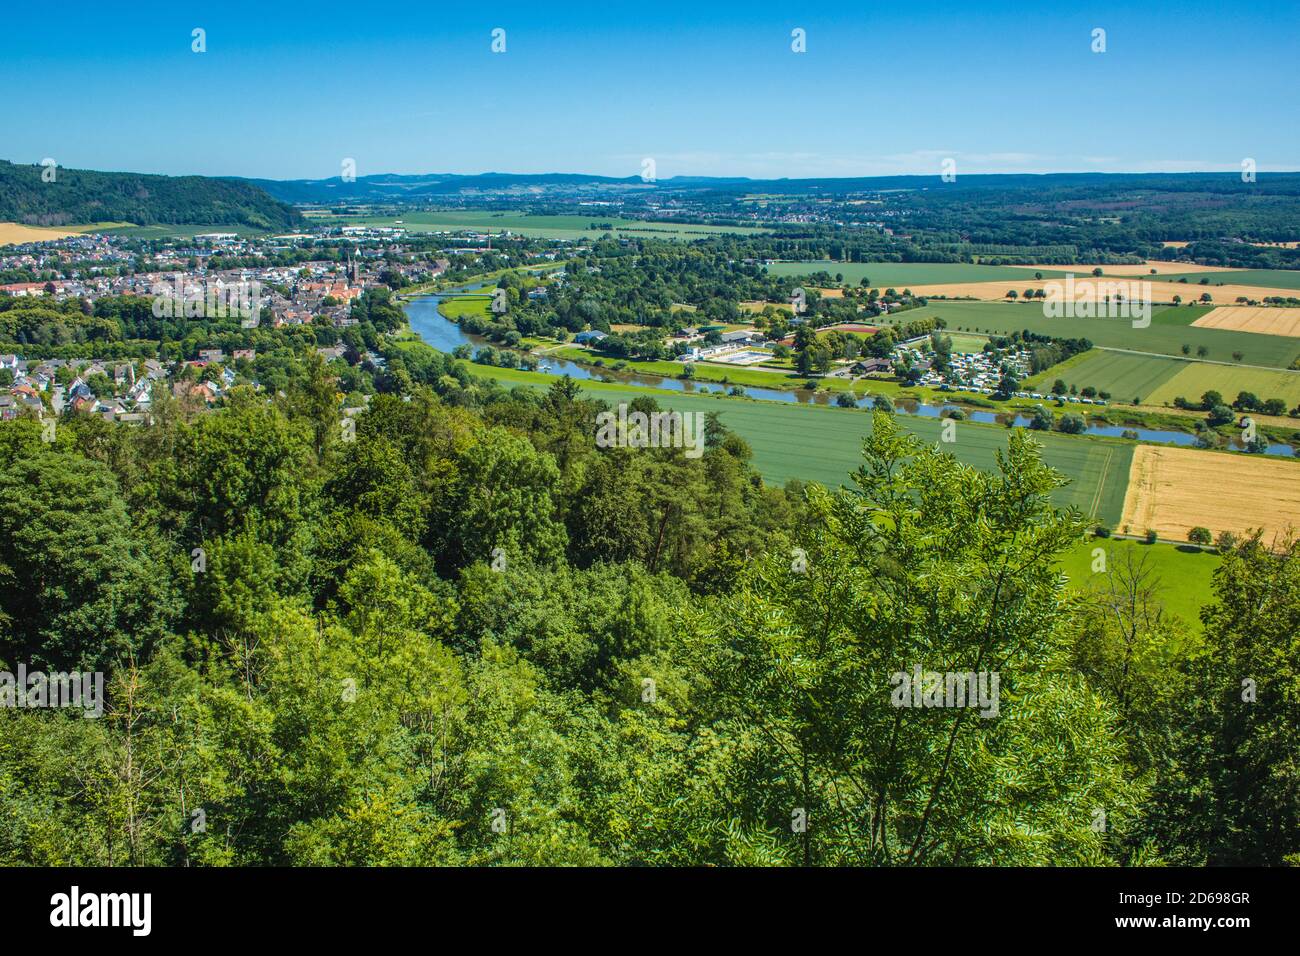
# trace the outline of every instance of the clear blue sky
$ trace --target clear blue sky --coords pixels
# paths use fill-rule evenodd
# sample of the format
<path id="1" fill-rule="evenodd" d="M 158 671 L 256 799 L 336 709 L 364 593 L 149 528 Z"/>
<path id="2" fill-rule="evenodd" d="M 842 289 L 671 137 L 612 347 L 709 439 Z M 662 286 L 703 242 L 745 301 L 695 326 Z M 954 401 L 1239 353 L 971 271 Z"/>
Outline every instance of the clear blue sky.
<path id="1" fill-rule="evenodd" d="M 314 2 L 23 3 L 7 2 L 0 37 L 0 158 L 31 163 L 50 156 L 66 167 L 282 178 L 338 176 L 343 157 L 356 159 L 358 176 L 382 172 L 580 172 L 636 176 L 645 157 L 655 158 L 658 175 L 838 176 L 936 172 L 943 157 L 954 157 L 959 172 L 1237 170 L 1243 157 L 1253 157 L 1262 171 L 1300 168 L 1300 7 L 1297 3 L 1243 2 L 1052 3 L 712 2 L 560 3 Z M 191 53 L 191 29 L 206 29 L 207 53 Z M 506 30 L 506 53 L 491 53 L 491 30 Z M 806 30 L 807 53 L 791 52 L 792 29 Z M 1092 53 L 1091 31 L 1106 29 L 1107 52 Z"/>

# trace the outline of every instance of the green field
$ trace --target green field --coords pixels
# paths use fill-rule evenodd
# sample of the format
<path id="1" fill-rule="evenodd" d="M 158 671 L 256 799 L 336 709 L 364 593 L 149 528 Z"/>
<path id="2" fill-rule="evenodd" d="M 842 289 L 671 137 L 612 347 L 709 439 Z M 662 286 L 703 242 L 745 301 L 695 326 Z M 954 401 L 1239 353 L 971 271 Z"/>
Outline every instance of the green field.
<path id="1" fill-rule="evenodd" d="M 869 432 L 872 416 L 863 410 L 777 402 L 765 402 L 684 394 L 612 383 L 580 382 L 584 391 L 614 403 L 652 393 L 663 407 L 684 411 L 718 411 L 724 423 L 747 440 L 753 449 L 755 467 L 769 483 L 782 484 L 792 478 L 816 481 L 833 487 L 844 483 L 860 462 L 860 440 Z M 1048 433 L 1034 436 L 1043 446 L 1045 460 L 1073 480 L 1053 497 L 1059 507 L 1073 506 L 1112 525 L 1119 522 L 1134 445 L 1122 441 Z M 962 462 L 981 468 L 994 468 L 994 451 L 1006 448 L 1008 430 L 998 426 L 961 422 L 957 427 L 957 441 L 947 446 Z M 497 380 L 506 385 L 549 386 L 554 376 L 474 365 L 472 374 Z M 943 423 L 936 419 L 900 415 L 903 425 L 927 443 L 938 443 Z"/>
<path id="2" fill-rule="evenodd" d="M 771 274 L 779 276 L 806 276 L 822 270 L 833 276 L 842 274 L 847 285 L 858 286 L 863 277 L 868 277 L 873 287 L 883 288 L 892 287 L 900 290 L 909 286 L 956 282 L 1002 281 L 1022 281 L 1034 274 L 1021 268 L 960 263 L 906 263 L 888 262 L 854 263 L 826 260 L 808 262 L 777 262 L 767 267 Z M 1040 270 L 1045 278 L 1062 277 L 1065 273 L 1044 267 Z"/>
<path id="3" fill-rule="evenodd" d="M 610 231 L 602 228 L 592 230 L 591 225 L 610 226 L 618 235 L 632 235 L 649 238 L 696 239 L 719 234 L 750 234 L 764 231 L 755 227 L 717 226 L 668 222 L 650 222 L 621 218 L 596 211 L 588 215 L 534 215 L 486 210 L 453 210 L 447 211 L 410 212 L 394 216 L 360 216 L 352 217 L 330 216 L 312 217 L 313 225 L 353 225 L 383 227 L 403 226 L 408 232 L 442 232 L 469 231 L 498 233 L 506 231 L 529 237 L 560 239 L 595 238 Z"/>
<path id="4" fill-rule="evenodd" d="M 1131 319 L 1109 318 L 1047 318 L 1040 304 L 1026 304 L 933 301 L 922 309 L 898 313 L 899 322 L 933 316 L 944 317 L 950 331 L 974 331 L 1004 335 L 1020 330 L 1058 337 L 1085 337 L 1100 346 L 1180 357 L 1182 345 L 1207 347 L 1208 359 L 1231 362 L 1234 351 L 1243 352 L 1243 363 L 1281 368 L 1287 368 L 1300 351 L 1300 339 L 1246 332 L 1196 327 L 1183 324 L 1191 308 L 1174 310 L 1171 317 L 1162 309 L 1153 310 L 1151 325 L 1144 328 L 1133 328 Z"/>
<path id="5" fill-rule="evenodd" d="M 1190 271 L 1186 273 L 1164 274 L 1159 276 L 1160 281 L 1177 282 L 1185 277 L 1190 285 L 1199 285 L 1201 278 L 1208 279 L 1210 289 L 1217 284 L 1230 284 L 1300 290 L 1300 270 L 1284 270 L 1248 269 L 1229 272 L 1202 272 Z"/>
<path id="6" fill-rule="evenodd" d="M 1190 363 L 1181 360 L 1092 349 L 1025 381 L 1024 386 L 1040 392 L 1049 389 L 1058 378 L 1079 389 L 1089 386 L 1110 393 L 1114 401 L 1132 402 L 1134 398 L 1141 398 L 1145 404 L 1153 404 L 1152 395 Z M 1240 371 L 1226 367 L 1226 371 Z"/>
<path id="7" fill-rule="evenodd" d="M 489 294 L 474 294 L 470 295 L 444 296 L 439 303 L 438 309 L 444 316 L 455 321 L 470 315 L 486 319 L 491 317 L 490 308 L 493 297 Z"/>
<path id="8" fill-rule="evenodd" d="M 1237 367 L 1196 362 L 1177 363 L 1180 367 L 1176 374 L 1166 379 L 1159 388 L 1151 391 L 1145 396 L 1148 404 L 1172 404 L 1175 397 L 1181 396 L 1191 401 L 1197 401 L 1203 393 L 1210 390 L 1218 391 L 1230 402 L 1242 391 L 1251 392 L 1261 399 L 1281 398 L 1287 401 L 1288 410 L 1300 404 L 1300 371 L 1288 371 Z"/>
<path id="9" fill-rule="evenodd" d="M 1152 325 L 1186 327 L 1213 310 L 1214 306 L 1202 305 L 1180 305 L 1178 306 L 1165 306 L 1153 308 Z"/>
<path id="10" fill-rule="evenodd" d="M 1103 574 L 1093 572 L 1093 549 L 1100 547 L 1106 551 L 1106 574 L 1112 573 L 1126 554 L 1145 556 L 1154 575 L 1158 593 L 1167 611 L 1177 615 L 1195 631 L 1200 632 L 1199 610 L 1212 598 L 1212 576 L 1222 560 L 1218 554 L 1188 547 L 1165 544 L 1148 545 L 1130 540 L 1091 538 L 1080 543 L 1062 556 L 1061 567 L 1074 587 L 1090 589 L 1105 589 L 1106 583 Z"/>
<path id="11" fill-rule="evenodd" d="M 960 353 L 981 352 L 989 340 L 987 336 L 974 334 L 949 331 L 945 333 L 951 340 L 951 352 Z"/>

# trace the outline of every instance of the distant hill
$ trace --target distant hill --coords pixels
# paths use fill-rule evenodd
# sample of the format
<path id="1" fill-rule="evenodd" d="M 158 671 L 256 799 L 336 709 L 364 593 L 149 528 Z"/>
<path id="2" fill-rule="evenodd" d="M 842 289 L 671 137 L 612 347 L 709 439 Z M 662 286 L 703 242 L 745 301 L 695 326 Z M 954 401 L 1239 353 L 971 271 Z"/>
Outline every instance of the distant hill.
<path id="1" fill-rule="evenodd" d="M 32 225 L 53 226 L 99 222 L 130 222 L 138 225 L 173 224 L 236 224 L 258 229 L 285 230 L 302 224 L 299 213 L 248 181 L 194 176 L 170 176 L 57 168 L 55 182 L 44 182 L 40 165 L 18 165 L 0 159 L 0 220 Z"/>
<path id="2" fill-rule="evenodd" d="M 415 202 L 460 194 L 517 188 L 602 186 L 647 188 L 639 176 L 615 178 L 581 174 L 522 174 L 485 173 L 472 175 L 454 174 L 420 174 L 414 175 L 382 174 L 360 177 L 346 182 L 340 177 L 317 180 L 279 180 L 257 179 L 237 180 L 255 185 L 281 201 L 289 203 L 320 204 L 343 202 Z"/>
<path id="3" fill-rule="evenodd" d="M 757 180 L 740 177 L 679 176 L 646 182 L 636 175 L 620 178 L 583 174 L 514 174 L 493 172 L 480 174 L 378 174 L 344 182 L 341 177 L 313 180 L 235 180 L 253 184 L 283 202 L 301 204 L 434 202 L 452 197 L 471 198 L 477 193 L 540 192 L 556 187 L 590 191 L 705 193 L 767 192 L 788 195 L 828 195 L 895 190 L 993 191 L 1102 190 L 1149 190 L 1162 192 L 1261 193 L 1288 195 L 1300 194 L 1300 174 L 1261 174 L 1258 183 L 1243 184 L 1238 173 L 1070 173 L 1041 174 L 965 174 L 952 183 L 942 183 L 937 174 L 866 177 Z"/>

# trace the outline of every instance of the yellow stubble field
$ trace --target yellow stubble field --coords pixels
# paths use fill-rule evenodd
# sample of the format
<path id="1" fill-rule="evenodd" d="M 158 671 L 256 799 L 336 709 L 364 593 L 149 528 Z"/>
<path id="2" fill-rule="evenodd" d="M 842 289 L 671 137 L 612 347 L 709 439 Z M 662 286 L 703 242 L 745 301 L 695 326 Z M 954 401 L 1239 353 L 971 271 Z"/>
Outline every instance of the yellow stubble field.
<path id="1" fill-rule="evenodd" d="M 1192 322 L 1193 326 L 1285 336 L 1300 337 L 1300 308 L 1225 306 L 1216 308 Z"/>
<path id="2" fill-rule="evenodd" d="M 1266 540 L 1300 530 L 1300 462 L 1279 458 L 1233 453 L 1219 453 L 1194 449 L 1139 445 L 1134 452 L 1119 530 L 1139 535 L 1152 528 L 1163 539 L 1185 542 L 1192 527 L 1206 527 L 1216 536 L 1224 530 L 1242 535 L 1256 528 L 1264 528 Z"/>
<path id="3" fill-rule="evenodd" d="M 0 246 L 60 239 L 80 234 L 82 227 L 74 227 L 72 231 L 56 228 L 36 227 L 10 222 L 0 222 Z"/>

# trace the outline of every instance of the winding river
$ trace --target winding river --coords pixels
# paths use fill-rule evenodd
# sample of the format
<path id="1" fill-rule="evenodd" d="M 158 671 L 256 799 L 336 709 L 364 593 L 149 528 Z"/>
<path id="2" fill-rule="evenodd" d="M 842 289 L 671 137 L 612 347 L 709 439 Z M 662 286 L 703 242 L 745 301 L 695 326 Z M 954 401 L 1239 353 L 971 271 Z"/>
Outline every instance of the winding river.
<path id="1" fill-rule="evenodd" d="M 568 375 L 574 379 L 621 383 L 696 394 L 728 392 L 737 387 L 745 396 L 759 400 L 829 405 L 833 403 L 833 395 L 801 389 L 791 390 L 731 385 L 599 368 L 541 354 L 536 356 L 539 371 L 554 376 Z M 430 294 L 408 300 L 403 306 L 411 329 L 433 348 L 449 353 L 462 344 L 477 349 L 491 344 L 481 337 L 465 334 L 458 324 L 444 317 L 438 308 L 444 295 Z M 971 421 L 1028 427 L 1031 418 L 1023 414 L 998 413 L 951 404 L 935 405 L 904 399 L 893 399 L 897 413 L 938 418 L 945 410 L 958 409 Z M 1195 436 L 1187 432 L 1136 427 L 1092 424 L 1086 428 L 1085 434 L 1119 437 L 1125 432 L 1136 433 L 1141 440 L 1185 446 L 1195 446 Z M 1297 450 L 1288 444 L 1270 443 L 1266 454 L 1295 457 Z M 857 407 L 870 406 L 874 396 L 868 395 L 857 401 Z M 1242 452 L 1244 445 L 1234 437 L 1228 447 Z M 461 287 L 455 291 L 473 291 L 484 286 L 480 284 Z"/>

